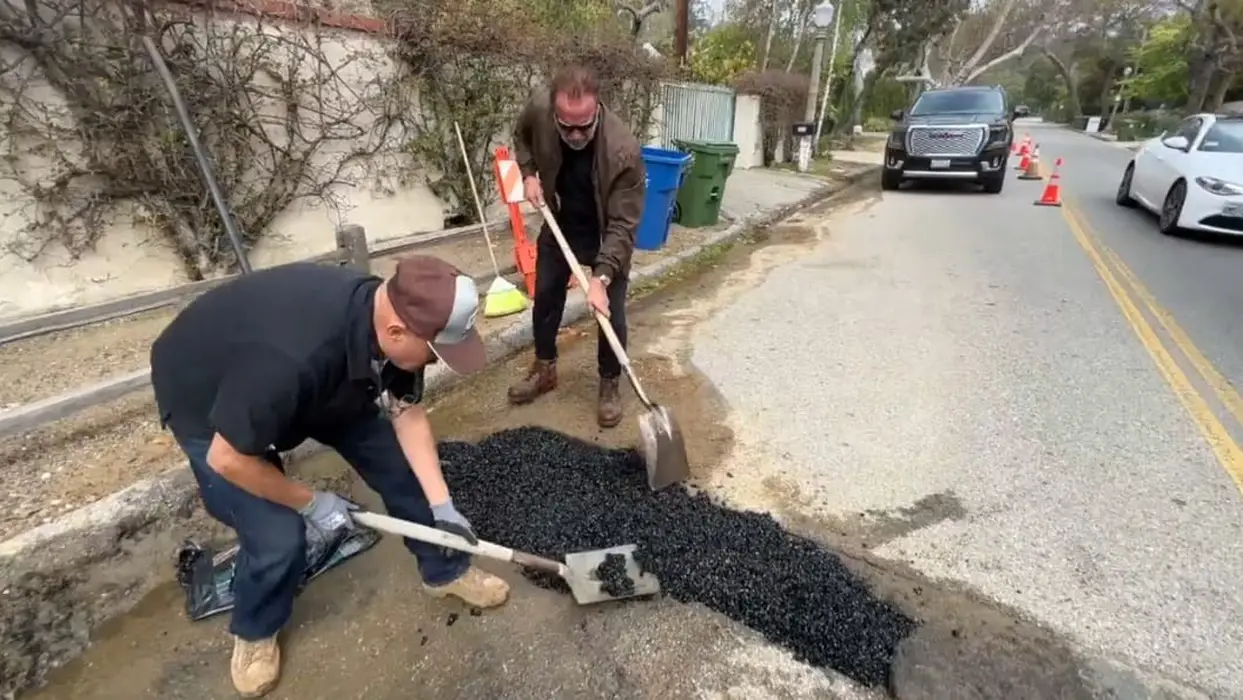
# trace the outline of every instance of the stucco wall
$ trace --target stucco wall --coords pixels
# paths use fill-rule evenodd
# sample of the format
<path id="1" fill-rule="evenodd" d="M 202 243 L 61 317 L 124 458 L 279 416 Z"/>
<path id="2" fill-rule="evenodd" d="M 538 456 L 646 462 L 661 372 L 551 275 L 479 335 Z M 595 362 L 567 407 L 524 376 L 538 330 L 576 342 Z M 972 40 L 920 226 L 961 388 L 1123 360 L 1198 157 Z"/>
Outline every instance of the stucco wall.
<path id="1" fill-rule="evenodd" d="M 74 260 L 64 246 L 53 244 L 31 262 L 19 251 L 28 250 L 31 236 L 25 232 L 37 213 L 21 187 L 11 180 L 0 177 L 0 316 L 19 316 L 50 309 L 97 302 L 189 281 L 173 249 L 143 220 L 142 209 L 133 202 L 123 202 L 109 210 L 101 236 L 93 248 Z M 334 246 L 334 228 L 343 221 L 363 225 L 372 241 L 444 228 L 444 207 L 426 186 L 422 175 L 400 151 L 406 135 L 394 130 L 384 158 L 361 164 L 346 175 L 347 184 L 332 188 L 332 206 L 309 199 L 296 201 L 270 225 L 269 232 L 250 254 L 255 266 L 267 266 L 326 252 Z M 350 64 L 341 72 L 346 84 L 361 90 L 376 83 L 376 74 L 396 71 L 378 38 L 358 31 L 328 30 L 322 48 L 326 59 L 335 65 Z M 54 108 L 65 101 L 35 73 L 29 73 L 38 98 Z M 21 164 L 24 180 L 36 181 L 51 167 L 31 154 Z M 265 31 L 298 31 L 290 25 L 265 27 Z M 0 59 L 9 64 L 17 53 L 0 51 Z M 369 57 L 367 61 L 348 61 L 362 53 Z M 254 21 L 242 16 L 237 22 Z"/>

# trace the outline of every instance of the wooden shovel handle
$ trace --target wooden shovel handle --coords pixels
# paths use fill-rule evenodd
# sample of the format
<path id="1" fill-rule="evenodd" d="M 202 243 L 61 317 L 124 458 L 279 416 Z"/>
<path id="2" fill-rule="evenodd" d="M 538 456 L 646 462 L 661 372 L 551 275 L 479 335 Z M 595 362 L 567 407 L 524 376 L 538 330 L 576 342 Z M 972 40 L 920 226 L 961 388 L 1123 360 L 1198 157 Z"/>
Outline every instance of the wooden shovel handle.
<path id="1" fill-rule="evenodd" d="M 512 561 L 516 564 L 530 568 L 554 574 L 565 578 L 568 572 L 566 566 L 562 563 L 534 555 L 519 551 L 513 551 Z"/>
<path id="2" fill-rule="evenodd" d="M 352 513 L 354 521 L 360 524 L 380 531 L 501 561 L 509 562 L 563 576 L 567 573 L 564 564 L 481 540 L 474 544 L 459 536 L 445 531 L 381 514 L 363 511 Z"/>
<path id="3" fill-rule="evenodd" d="M 589 310 L 595 318 L 609 345 L 642 404 L 651 411 L 654 405 L 638 381 L 628 355 L 610 322 L 603 314 L 589 306 Z M 589 289 L 589 281 L 575 257 L 558 223 L 546 204 L 538 208 L 563 254 L 574 276 L 585 294 Z"/>

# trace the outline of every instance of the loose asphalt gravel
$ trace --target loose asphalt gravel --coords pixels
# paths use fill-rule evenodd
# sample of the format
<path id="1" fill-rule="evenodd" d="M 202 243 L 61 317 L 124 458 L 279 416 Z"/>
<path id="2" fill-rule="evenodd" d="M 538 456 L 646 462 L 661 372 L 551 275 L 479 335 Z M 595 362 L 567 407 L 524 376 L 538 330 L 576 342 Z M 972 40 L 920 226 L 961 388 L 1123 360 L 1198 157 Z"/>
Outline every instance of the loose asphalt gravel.
<path id="1" fill-rule="evenodd" d="M 644 552 L 643 565 L 660 579 L 664 591 L 682 603 L 700 603 L 752 628 L 808 664 L 832 669 L 870 687 L 887 684 L 895 647 L 917 627 L 914 621 L 872 594 L 834 555 L 814 542 L 786 532 L 767 514 L 731 510 L 677 485 L 655 494 L 647 488 L 642 458 L 632 450 L 609 450 L 542 428 L 520 428 L 493 434 L 477 444 L 454 442 L 441 445 L 441 457 L 457 501 L 482 538 L 541 555 L 559 558 L 568 553 L 634 543 Z M 528 577 L 541 586 L 566 590 L 561 583 L 531 572 Z"/>

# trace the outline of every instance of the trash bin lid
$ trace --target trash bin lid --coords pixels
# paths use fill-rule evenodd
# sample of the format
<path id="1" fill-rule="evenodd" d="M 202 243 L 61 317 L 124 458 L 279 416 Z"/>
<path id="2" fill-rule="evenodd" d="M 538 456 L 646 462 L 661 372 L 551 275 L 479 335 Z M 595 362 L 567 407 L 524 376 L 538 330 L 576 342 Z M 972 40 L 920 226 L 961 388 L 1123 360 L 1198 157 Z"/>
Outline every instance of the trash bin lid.
<path id="1" fill-rule="evenodd" d="M 654 163 L 666 165 L 683 166 L 688 163 L 691 158 L 689 154 L 680 151 L 660 148 L 652 146 L 641 146 L 641 156 L 645 163 Z"/>
<path id="2" fill-rule="evenodd" d="M 708 141 L 675 139 L 671 142 L 681 150 L 693 153 L 698 153 L 720 155 L 737 155 L 740 151 L 739 147 L 734 142 L 718 141 Z"/>

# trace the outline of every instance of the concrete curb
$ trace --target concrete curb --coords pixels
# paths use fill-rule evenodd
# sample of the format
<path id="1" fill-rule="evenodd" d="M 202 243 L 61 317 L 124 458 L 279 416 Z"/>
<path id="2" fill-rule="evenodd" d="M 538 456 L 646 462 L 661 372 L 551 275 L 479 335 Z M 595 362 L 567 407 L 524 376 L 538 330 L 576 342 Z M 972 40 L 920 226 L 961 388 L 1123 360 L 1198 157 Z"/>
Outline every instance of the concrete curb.
<path id="1" fill-rule="evenodd" d="M 11 699 L 21 690 L 41 684 L 47 672 L 75 658 L 88 646 L 92 630 L 109 619 L 125 613 L 156 586 L 169 581 L 175 549 L 188 534 L 205 541 L 222 540 L 228 533 L 203 513 L 189 469 L 173 469 L 158 476 L 145 479 L 95 503 L 83 507 L 45 525 L 0 542 L 0 698 Z M 772 210 L 732 215 L 733 223 L 700 245 L 632 272 L 632 283 L 658 279 L 711 247 L 732 242 L 755 228 L 771 224 L 873 175 L 880 166 L 867 166 L 847 178 L 847 184 L 835 187 L 825 183 L 797 203 Z M 487 337 L 489 360 L 495 362 L 508 358 L 533 342 L 529 317 L 525 317 Z M 445 391 L 461 378 L 438 366 L 427 377 L 428 391 Z M 563 316 L 562 325 L 574 324 L 588 315 L 582 298 L 570 300 Z M 287 455 L 292 463 L 323 450 L 321 445 L 307 444 Z"/>

